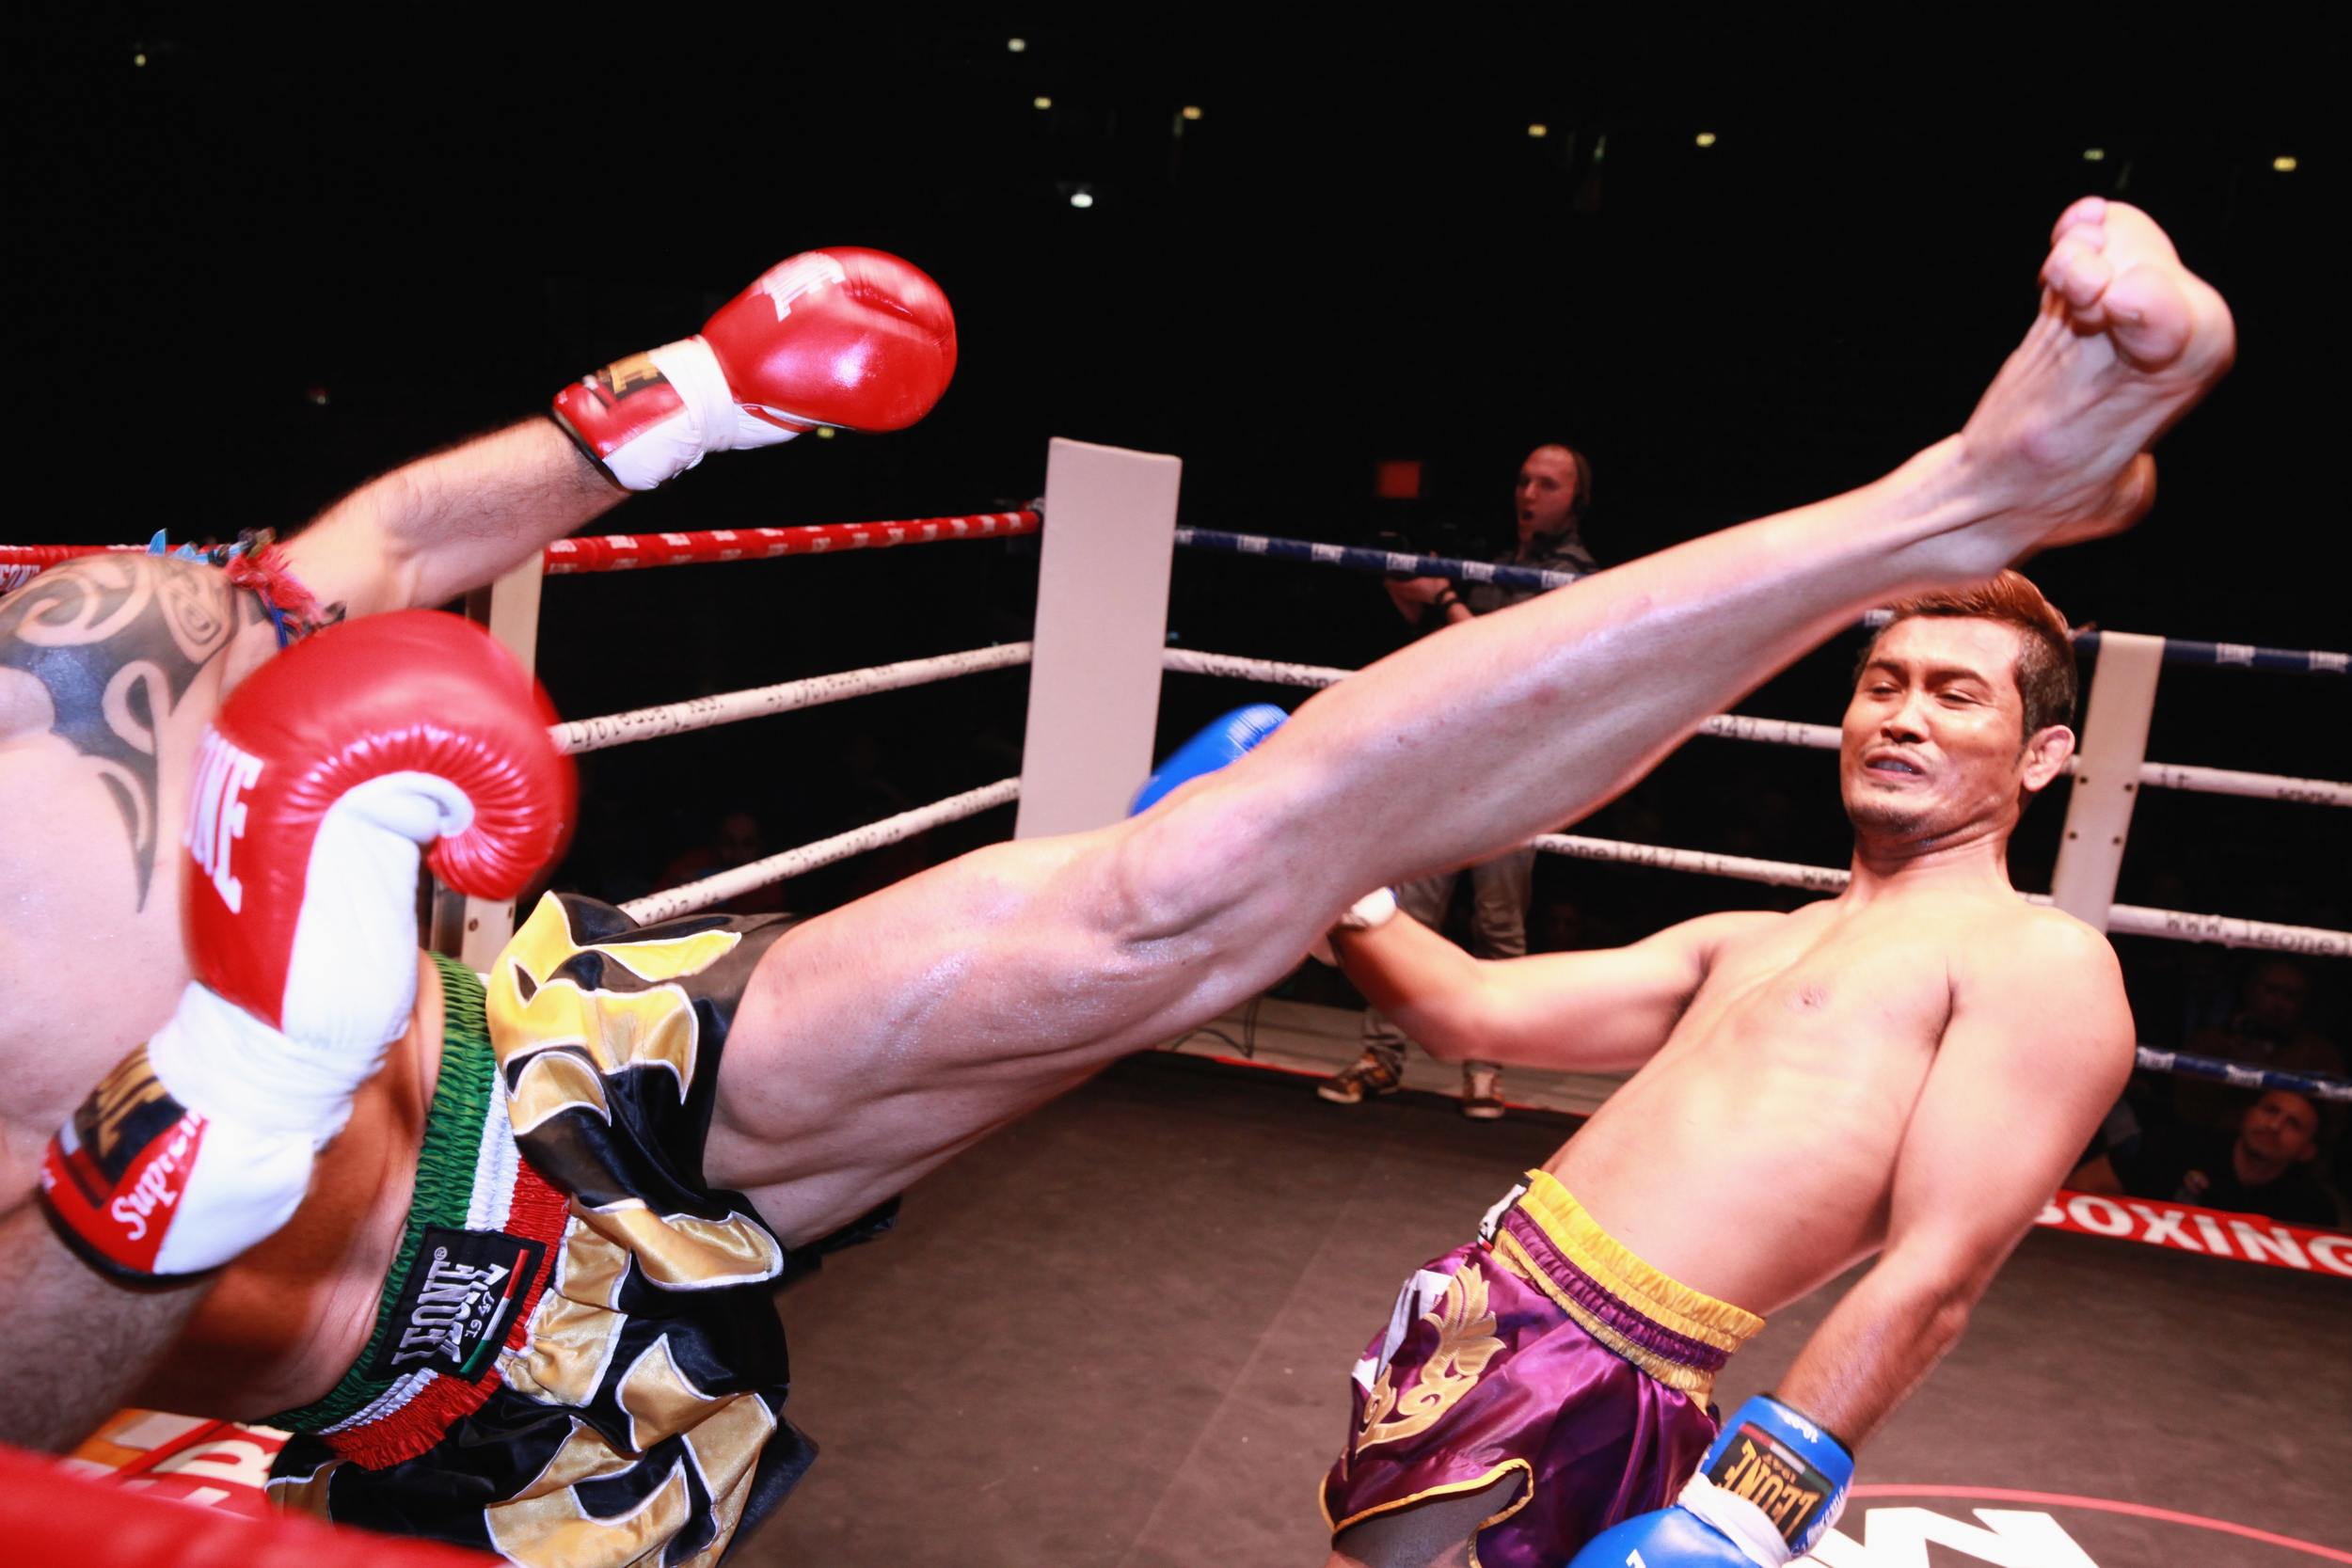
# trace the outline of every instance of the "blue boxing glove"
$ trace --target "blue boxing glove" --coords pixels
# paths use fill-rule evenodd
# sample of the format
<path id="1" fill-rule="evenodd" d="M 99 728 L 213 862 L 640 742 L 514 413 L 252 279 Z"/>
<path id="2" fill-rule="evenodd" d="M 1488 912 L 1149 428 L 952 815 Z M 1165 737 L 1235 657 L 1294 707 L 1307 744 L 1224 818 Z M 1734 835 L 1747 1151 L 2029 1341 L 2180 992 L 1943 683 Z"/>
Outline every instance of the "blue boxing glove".
<path id="1" fill-rule="evenodd" d="M 1146 781 L 1133 800 L 1127 814 L 1130 817 L 1142 814 L 1183 784 L 1226 767 L 1265 740 L 1289 716 L 1273 705 L 1260 704 L 1236 709 L 1213 721 L 1171 753 Z"/>
<path id="2" fill-rule="evenodd" d="M 1841 1444 L 1795 1410 L 1770 1396 L 1756 1396 L 1731 1416 L 1674 1506 L 1625 1521 L 1590 1541 L 1570 1562 L 1570 1568 L 1779 1568 L 1812 1549 L 1836 1522 L 1852 1479 L 1853 1460 Z"/>

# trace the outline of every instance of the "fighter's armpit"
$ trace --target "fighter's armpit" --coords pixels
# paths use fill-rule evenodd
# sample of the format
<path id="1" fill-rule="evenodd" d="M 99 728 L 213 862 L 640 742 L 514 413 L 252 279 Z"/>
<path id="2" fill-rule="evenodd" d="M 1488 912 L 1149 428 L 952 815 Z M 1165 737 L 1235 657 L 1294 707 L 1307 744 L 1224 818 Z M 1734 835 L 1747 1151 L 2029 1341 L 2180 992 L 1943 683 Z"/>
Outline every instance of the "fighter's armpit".
<path id="1" fill-rule="evenodd" d="M 158 733 L 209 663 L 262 615 L 251 596 L 235 593 L 215 567 L 168 558 L 123 554 L 85 557 L 48 571 L 0 600 L 0 680 L 12 686 L 9 714 L 22 726 L 56 735 L 89 762 L 121 816 L 138 873 L 142 905 L 151 882 L 157 847 Z"/>

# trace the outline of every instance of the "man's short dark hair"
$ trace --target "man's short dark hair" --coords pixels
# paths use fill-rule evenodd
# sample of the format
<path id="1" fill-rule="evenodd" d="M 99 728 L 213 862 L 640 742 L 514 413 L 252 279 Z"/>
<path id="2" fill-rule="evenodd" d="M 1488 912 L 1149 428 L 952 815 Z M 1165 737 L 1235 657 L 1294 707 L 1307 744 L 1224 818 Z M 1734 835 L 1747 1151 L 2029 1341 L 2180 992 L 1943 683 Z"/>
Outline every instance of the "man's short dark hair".
<path id="1" fill-rule="evenodd" d="M 2026 577 L 2006 569 L 1994 578 L 1968 588 L 1927 594 L 1890 605 L 1888 627 L 1914 617 L 1977 618 L 2010 626 L 2019 631 L 2022 643 L 2011 673 L 2023 703 L 2023 740 L 2049 726 L 2073 723 L 2078 690 L 2078 673 L 2065 618 Z M 1867 669 L 1886 628 L 1883 626 L 1863 653 L 1855 677 Z"/>

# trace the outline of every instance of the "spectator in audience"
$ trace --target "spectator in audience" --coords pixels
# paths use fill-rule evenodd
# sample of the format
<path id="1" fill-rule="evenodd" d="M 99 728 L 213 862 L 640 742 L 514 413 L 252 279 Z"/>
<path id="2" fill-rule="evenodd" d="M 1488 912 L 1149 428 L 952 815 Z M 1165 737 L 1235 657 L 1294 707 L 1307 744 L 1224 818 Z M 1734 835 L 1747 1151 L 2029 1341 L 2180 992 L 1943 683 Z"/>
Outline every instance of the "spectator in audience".
<path id="1" fill-rule="evenodd" d="M 1496 563 L 1583 575 L 1599 569 L 1580 533 L 1594 491 L 1590 462 L 1565 443 L 1536 447 L 1523 461 L 1515 486 L 1517 546 Z M 1527 953 L 1525 924 L 1536 851 L 1523 847 L 1468 868 L 1472 898 L 1470 952 L 1480 958 L 1515 958 Z M 1391 579 L 1387 591 L 1399 612 L 1420 635 L 1534 596 L 1541 590 L 1487 583 L 1455 584 L 1442 577 Z M 1318 1085 L 1319 1096 L 1335 1103 L 1353 1105 L 1393 1091 L 1401 1085 L 1406 1037 L 1375 1009 L 1366 1008 L 1360 1060 Z M 1461 872 L 1449 872 L 1401 885 L 1394 890 L 1401 910 L 1424 925 L 1441 929 Z M 1481 1061 L 1463 1063 L 1462 1114 L 1474 1119 L 1496 1119 L 1504 1114 L 1496 1065 Z"/>
<path id="2" fill-rule="evenodd" d="M 2312 984 L 2307 969 L 2288 958 L 2273 957 L 2257 961 L 2241 985 L 2235 1008 L 2223 1023 L 2194 1032 L 2183 1042 L 2185 1052 L 2279 1070 L 2342 1076 L 2344 1070 L 2344 1055 L 2336 1044 L 2306 1025 Z M 2247 1092 L 2212 1080 L 2180 1075 L 2173 1080 L 2173 1113 L 2187 1126 L 2223 1132 L 2234 1131 L 2248 1101 Z"/>
<path id="3" fill-rule="evenodd" d="M 2320 1113 L 2312 1100 L 2292 1090 L 2267 1090 L 2244 1113 L 2234 1135 L 2188 1127 L 2144 1132 L 2083 1163 L 2066 1184 L 2080 1192 L 2182 1202 L 2226 1211 L 2258 1214 L 2297 1225 L 2331 1227 L 2338 1223 L 2337 1205 L 2309 1169 L 2316 1155 Z"/>
<path id="4" fill-rule="evenodd" d="M 660 878 L 660 889 L 665 891 L 755 863 L 775 852 L 770 846 L 759 816 L 747 809 L 736 808 L 721 814 L 708 840 L 681 851 L 667 863 Z M 749 890 L 710 907 L 710 912 L 732 914 L 782 913 L 788 910 L 784 884 L 773 882 Z"/>

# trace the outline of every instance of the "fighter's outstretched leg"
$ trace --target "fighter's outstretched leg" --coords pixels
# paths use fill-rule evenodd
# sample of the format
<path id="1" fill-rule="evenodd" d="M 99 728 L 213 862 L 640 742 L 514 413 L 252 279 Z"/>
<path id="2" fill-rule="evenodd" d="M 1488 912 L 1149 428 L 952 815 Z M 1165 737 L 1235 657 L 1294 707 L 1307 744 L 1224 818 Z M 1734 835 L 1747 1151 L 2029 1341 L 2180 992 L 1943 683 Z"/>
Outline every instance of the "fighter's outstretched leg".
<path id="1" fill-rule="evenodd" d="M 748 1192 L 789 1243 L 817 1237 L 1116 1057 L 1193 1026 L 1279 977 L 1350 903 L 1372 888 L 1473 861 L 1590 811 L 1645 772 L 1701 722 L 1877 603 L 1987 578 L 2030 550 L 2127 527 L 2150 495 L 2143 450 L 2218 377 L 2234 347 L 2228 310 L 2144 214 L 2117 203 L 2084 202 L 2061 219 L 2046 265 L 2041 311 L 1962 431 L 1860 489 L 1678 546 L 1417 642 L 1309 701 L 1258 750 L 1131 821 L 1071 838 L 996 845 L 808 922 L 770 947 L 748 988 L 721 1075 L 707 1167 L 715 1181 Z"/>

